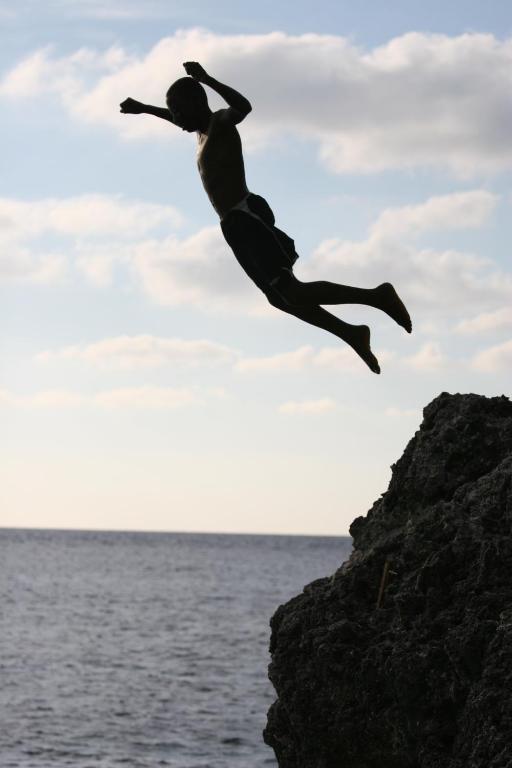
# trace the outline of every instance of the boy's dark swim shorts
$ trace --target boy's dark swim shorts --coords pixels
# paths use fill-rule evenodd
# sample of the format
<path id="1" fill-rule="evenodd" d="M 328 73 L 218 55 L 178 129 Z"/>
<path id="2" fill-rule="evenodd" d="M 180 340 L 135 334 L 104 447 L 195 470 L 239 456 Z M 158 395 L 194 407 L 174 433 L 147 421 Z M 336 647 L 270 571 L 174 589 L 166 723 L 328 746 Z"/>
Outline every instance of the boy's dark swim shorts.
<path id="1" fill-rule="evenodd" d="M 225 239 L 233 251 L 236 258 L 244 270 L 253 281 L 269 298 L 276 298 L 281 301 L 286 301 L 279 290 L 277 283 L 284 274 L 291 273 L 293 265 L 298 258 L 293 239 L 275 226 L 275 217 L 265 198 L 250 192 L 246 197 L 226 214 L 221 220 L 220 224 Z"/>

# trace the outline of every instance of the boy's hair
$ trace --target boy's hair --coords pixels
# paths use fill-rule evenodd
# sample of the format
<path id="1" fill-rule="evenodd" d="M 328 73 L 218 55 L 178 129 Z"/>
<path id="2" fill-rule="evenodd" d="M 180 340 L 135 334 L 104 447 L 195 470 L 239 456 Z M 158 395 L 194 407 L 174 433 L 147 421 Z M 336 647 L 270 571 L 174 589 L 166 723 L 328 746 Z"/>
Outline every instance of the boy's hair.
<path id="1" fill-rule="evenodd" d="M 182 100 L 191 98 L 202 101 L 207 105 L 207 95 L 205 90 L 200 82 L 191 77 L 184 77 L 175 81 L 169 88 L 166 94 L 166 98 L 167 102 L 184 101 Z"/>

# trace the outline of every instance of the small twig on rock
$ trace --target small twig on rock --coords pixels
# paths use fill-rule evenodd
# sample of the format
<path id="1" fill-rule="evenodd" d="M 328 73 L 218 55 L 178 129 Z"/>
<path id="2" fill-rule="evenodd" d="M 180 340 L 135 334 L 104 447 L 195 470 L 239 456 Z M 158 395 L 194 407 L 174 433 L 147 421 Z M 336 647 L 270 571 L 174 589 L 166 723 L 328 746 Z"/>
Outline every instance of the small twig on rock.
<path id="1" fill-rule="evenodd" d="M 390 559 L 386 558 L 384 565 L 382 574 L 381 579 L 376 607 L 380 608 L 386 585 L 387 585 L 388 576 L 390 564 Z"/>

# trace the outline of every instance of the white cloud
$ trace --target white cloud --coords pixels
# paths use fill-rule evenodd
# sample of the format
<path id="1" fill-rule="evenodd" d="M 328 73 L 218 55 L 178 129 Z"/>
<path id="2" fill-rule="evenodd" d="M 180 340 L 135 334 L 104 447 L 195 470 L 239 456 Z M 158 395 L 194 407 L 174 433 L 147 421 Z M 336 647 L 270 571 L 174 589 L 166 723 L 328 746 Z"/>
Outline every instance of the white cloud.
<path id="1" fill-rule="evenodd" d="M 192 304 L 203 309 L 251 313 L 266 300 L 239 267 L 218 226 L 204 228 L 184 239 L 168 233 L 169 229 L 181 226 L 184 217 L 173 207 L 102 195 L 84 195 L 66 199 L 45 199 L 30 201 L 0 198 L 0 280 L 28 280 L 42 282 L 55 282 L 62 279 L 71 263 L 91 282 L 103 288 L 112 283 L 115 265 L 119 265 L 127 271 L 133 283 L 157 304 L 168 305 Z M 52 239 L 54 253 L 40 252 L 42 239 Z"/>
<path id="2" fill-rule="evenodd" d="M 43 350 L 35 355 L 35 360 L 44 364 L 60 360 L 80 361 L 106 369 L 129 370 L 152 368 L 164 365 L 194 366 L 220 364 L 230 364 L 236 373 L 268 372 L 290 372 L 311 369 L 323 369 L 357 373 L 366 370 L 366 366 L 352 349 L 340 342 L 340 347 L 324 347 L 316 350 L 311 346 L 303 346 L 293 351 L 258 357 L 245 357 L 238 351 L 221 344 L 207 340 L 187 340 L 139 334 L 135 336 L 122 336 L 109 338 L 89 344 L 79 344 L 52 350 Z M 394 358 L 395 354 L 388 350 L 381 350 L 379 354 L 379 362 L 384 363 Z"/>
<path id="3" fill-rule="evenodd" d="M 172 237 L 162 240 L 145 241 L 134 245 L 128 254 L 134 281 L 141 284 L 144 291 L 156 303 L 164 305 L 188 304 L 206 310 L 231 310 L 247 312 L 252 304 L 266 300 L 242 271 L 222 236 L 220 227 L 206 227 L 182 241 Z"/>
<path id="4" fill-rule="evenodd" d="M 201 398 L 198 393 L 189 389 L 177 389 L 169 387 L 144 386 L 140 387 L 128 387 L 97 393 L 93 398 L 93 404 L 107 409 L 115 409 L 122 408 L 160 410 L 175 409 L 194 404 L 198 404 L 202 402 Z"/>
<path id="5" fill-rule="evenodd" d="M 28 281 L 38 283 L 60 282 L 68 275 L 69 255 L 73 255 L 76 266 L 93 282 L 104 286 L 111 282 L 114 263 L 129 260 L 132 242 L 156 230 L 180 227 L 184 220 L 180 212 L 172 206 L 147 203 L 116 196 L 88 194 L 80 196 L 60 199 L 49 198 L 31 201 L 0 197 L 0 281 Z M 51 237 L 55 240 L 50 253 L 38 243 L 38 239 Z"/>
<path id="6" fill-rule="evenodd" d="M 340 347 L 325 347 L 318 350 L 311 358 L 311 365 L 316 368 L 321 369 L 333 369 L 346 372 L 351 372 L 360 373 L 366 368 L 366 364 L 362 362 L 358 355 L 354 351 L 351 347 L 340 341 Z M 379 355 L 379 361 L 382 356 Z"/>
<path id="7" fill-rule="evenodd" d="M 6 390 L 0 389 L 0 407 L 5 406 L 3 407 L 10 405 L 12 401 L 12 395 Z"/>
<path id="8" fill-rule="evenodd" d="M 48 283 L 61 281 L 68 276 L 70 264 L 94 284 L 104 288 L 112 283 L 116 265 L 125 270 L 132 285 L 140 289 L 155 303 L 166 306 L 187 305 L 206 311 L 234 312 L 248 315 L 275 314 L 263 295 L 239 267 L 218 225 L 204 228 L 187 237 L 168 234 L 169 228 L 182 224 L 182 216 L 173 207 L 139 202 L 119 197 L 85 195 L 68 199 L 27 201 L 0 199 L 0 280 L 28 280 Z M 301 258 L 297 264 L 297 277 L 307 280 L 327 279 L 347 284 L 371 287 L 387 280 L 395 285 L 413 316 L 422 311 L 444 324 L 446 317 L 466 311 L 468 306 L 478 306 L 482 312 L 510 303 L 512 296 L 512 275 L 502 270 L 490 259 L 454 250 L 436 251 L 418 248 L 411 240 L 421 232 L 452 226 L 463 227 L 480 225 L 486 221 L 496 202 L 497 197 L 481 189 L 429 198 L 425 203 L 385 210 L 377 219 L 366 241 L 352 242 L 331 238 L 320 243 L 310 258 Z M 338 351 L 339 367 L 347 368 L 351 356 Z"/>
<path id="9" fill-rule="evenodd" d="M 420 420 L 422 414 L 420 409 L 410 409 L 394 406 L 389 406 L 384 409 L 384 415 L 391 418 L 401 419 L 402 418 L 415 418 Z"/>
<path id="10" fill-rule="evenodd" d="M 253 111 L 242 128 L 248 147 L 256 147 L 292 134 L 318 143 L 320 158 L 331 172 L 374 172 L 392 168 L 437 166 L 465 177 L 477 173 L 498 172 L 512 167 L 512 136 L 509 127 L 509 95 L 512 89 L 512 42 L 486 34 L 469 33 L 456 36 L 410 32 L 366 52 L 341 36 L 309 33 L 295 36 L 279 32 L 255 35 L 220 35 L 201 28 L 182 29 L 156 43 L 145 55 L 134 55 L 117 46 L 105 51 L 82 49 L 61 58 L 49 48 L 34 52 L 6 74 L 0 86 L 0 94 L 13 99 L 54 93 L 73 117 L 109 126 L 126 137 L 166 136 L 179 142 L 189 138 L 151 116 L 120 115 L 117 104 L 129 95 L 146 102 L 162 104 L 169 83 L 184 74 L 181 62 L 199 57 L 202 63 L 216 78 L 241 90 L 253 103 Z M 222 102 L 214 93 L 210 101 L 214 109 Z M 270 80 L 261 73 L 273 72 Z"/>
<path id="11" fill-rule="evenodd" d="M 52 284 L 62 282 L 68 273 L 68 263 L 64 254 L 32 253 L 29 249 L 13 246 L 4 246 L 0 255 L 0 282 L 9 281 L 30 282 L 38 284 Z"/>
<path id="12" fill-rule="evenodd" d="M 85 345 L 76 345 L 54 350 L 44 350 L 36 355 L 36 360 L 43 362 L 58 360 L 79 360 L 106 368 L 129 369 L 151 368 L 167 364 L 172 365 L 195 365 L 230 362 L 234 355 L 234 351 L 223 345 L 203 339 L 197 340 L 187 340 L 139 334 L 135 336 L 120 336 Z"/>
<path id="13" fill-rule="evenodd" d="M 321 398 L 323 399 L 304 401 L 289 401 L 282 404 L 278 407 L 278 412 L 286 414 L 319 414 L 328 412 L 334 410 L 336 407 L 336 402 L 330 398 Z"/>
<path id="14" fill-rule="evenodd" d="M 365 372 L 367 368 L 356 353 L 348 346 L 340 342 L 340 347 L 326 347 L 316 350 L 310 346 L 304 346 L 290 352 L 258 357 L 242 357 L 236 362 L 234 367 L 235 371 L 242 373 L 260 372 L 265 373 L 280 373 L 307 370 L 336 370 L 353 373 Z M 437 370 L 445 364 L 447 359 L 436 342 L 427 342 L 413 355 L 402 358 L 403 364 L 414 369 L 425 371 Z M 375 351 L 381 365 L 397 358 L 396 354 L 388 350 Z"/>
<path id="15" fill-rule="evenodd" d="M 103 391 L 92 394 L 85 394 L 62 389 L 45 390 L 28 395 L 20 395 L 4 390 L 0 390 L 0 406 L 27 409 L 46 409 L 53 410 L 85 407 L 106 410 L 123 409 L 136 410 L 173 410 L 192 405 L 199 405 L 205 403 L 205 397 L 225 397 L 224 391 L 208 390 L 201 391 L 197 389 L 150 386 L 126 387 Z"/>
<path id="16" fill-rule="evenodd" d="M 265 371 L 277 372 L 302 370 L 307 366 L 311 364 L 314 358 L 315 354 L 313 347 L 309 346 L 304 346 L 290 352 L 275 354 L 270 356 L 252 357 L 244 358 L 238 361 L 235 366 L 235 370 L 240 372 Z"/>
<path id="17" fill-rule="evenodd" d="M 319 244 L 307 264 L 297 264 L 305 279 L 328 279 L 356 286 L 371 287 L 386 281 L 392 282 L 410 311 L 414 327 L 416 311 L 423 310 L 442 318 L 462 311 L 465 307 L 474 306 L 489 309 L 512 300 L 512 273 L 501 270 L 491 259 L 454 250 L 435 251 L 428 248 L 419 248 L 410 241 L 420 233 L 451 226 L 464 227 L 485 223 L 497 200 L 496 196 L 481 190 L 474 191 L 429 198 L 425 204 L 387 209 L 379 217 L 366 240 L 353 242 L 332 238 Z"/>
<path id="18" fill-rule="evenodd" d="M 63 389 L 55 388 L 34 393 L 30 395 L 18 395 L 5 390 L 0 390 L 0 406 L 9 407 L 14 407 L 30 409 L 59 409 L 74 408 L 82 406 L 88 402 L 88 398 L 82 394 Z"/>
<path id="19" fill-rule="evenodd" d="M 298 278 L 307 280 L 330 279 L 341 283 L 370 287 L 385 281 L 393 282 L 410 310 L 427 311 L 438 319 L 460 312 L 466 306 L 492 307 L 512 300 L 512 274 L 500 269 L 491 259 L 455 250 L 436 251 L 415 246 L 410 240 L 422 232 L 447 228 L 469 228 L 484 225 L 499 199 L 483 189 L 466 192 L 429 198 L 425 203 L 388 209 L 379 216 L 367 239 L 359 242 L 342 241 L 334 238 L 321 242 L 310 258 L 298 260 L 297 269 Z M 186 239 L 142 242 L 131 249 L 131 262 L 136 280 L 141 280 L 145 292 L 158 303 L 171 304 L 188 302 L 210 309 L 229 309 L 250 314 L 268 309 L 265 299 L 241 271 L 217 226 L 203 229 Z M 360 367 L 352 351 L 342 347 L 323 353 L 323 358 L 336 356 L 338 367 L 345 369 Z M 291 358 L 240 363 L 240 368 L 298 366 L 300 355 L 296 350 Z M 379 352 L 380 362 L 386 362 L 387 352 Z M 315 364 L 322 365 L 322 355 Z"/>
<path id="20" fill-rule="evenodd" d="M 74 259 L 77 270 L 83 274 L 90 283 L 102 288 L 107 287 L 113 282 L 114 274 L 114 267 L 118 264 L 127 264 L 129 261 L 129 254 L 125 245 L 114 243 L 94 244 L 89 241 L 76 243 L 74 250 Z"/>
<path id="21" fill-rule="evenodd" d="M 485 190 L 473 190 L 463 192 L 431 197 L 424 203 L 387 209 L 380 214 L 370 230 L 370 239 L 390 237 L 394 238 L 406 235 L 412 237 L 427 231 L 432 231 L 479 228 L 487 221 L 498 200 L 498 196 Z"/>
<path id="22" fill-rule="evenodd" d="M 52 233 L 65 236 L 93 238 L 113 235 L 121 241 L 141 237 L 161 226 L 174 229 L 182 225 L 184 216 L 173 206 L 148 203 L 135 200 L 128 200 L 119 195 L 86 194 L 79 196 L 59 199 L 49 198 L 32 201 L 7 198 L 0 198 L 0 241 L 27 240 L 46 233 Z"/>
<path id="23" fill-rule="evenodd" d="M 446 358 L 437 342 L 426 342 L 419 350 L 416 354 L 405 358 L 405 363 L 412 368 L 422 371 L 432 371 L 437 370 L 446 362 Z"/>
<path id="24" fill-rule="evenodd" d="M 512 339 L 501 344 L 495 345 L 479 352 L 472 358 L 471 363 L 472 367 L 477 370 L 488 373 L 498 372 L 512 369 Z"/>
<path id="25" fill-rule="evenodd" d="M 283 372 L 304 370 L 308 368 L 321 369 L 336 369 L 341 371 L 359 373 L 367 369 L 366 365 L 352 349 L 340 340 L 340 347 L 324 347 L 316 350 L 311 346 L 303 346 L 293 351 L 266 356 L 240 358 L 234 366 L 235 370 L 241 373 L 256 372 Z M 385 349 L 377 353 L 380 362 L 386 362 L 393 357 L 393 353 Z"/>
<path id="26" fill-rule="evenodd" d="M 472 318 L 468 318 L 461 321 L 455 326 L 455 331 L 462 334 L 475 334 L 488 331 L 493 331 L 512 326 L 512 308 L 508 307 L 503 307 L 493 312 L 482 313 Z"/>

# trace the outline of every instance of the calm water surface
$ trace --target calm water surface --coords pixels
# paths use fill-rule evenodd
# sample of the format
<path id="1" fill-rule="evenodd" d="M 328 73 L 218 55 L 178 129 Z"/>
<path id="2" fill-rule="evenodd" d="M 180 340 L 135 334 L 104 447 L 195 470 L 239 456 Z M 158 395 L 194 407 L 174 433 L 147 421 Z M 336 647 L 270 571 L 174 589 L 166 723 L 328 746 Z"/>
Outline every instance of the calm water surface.
<path id="1" fill-rule="evenodd" d="M 0 765 L 4 768 L 54 768 L 62 765 L 77 768 L 153 767 L 194 768 L 262 768 L 276 765 L 272 750 L 263 743 L 261 734 L 274 693 L 267 677 L 269 620 L 278 605 L 300 592 L 306 583 L 333 572 L 350 555 L 351 538 L 26 530 L 0 529 L 0 585 L 1 607 L 0 659 Z"/>

